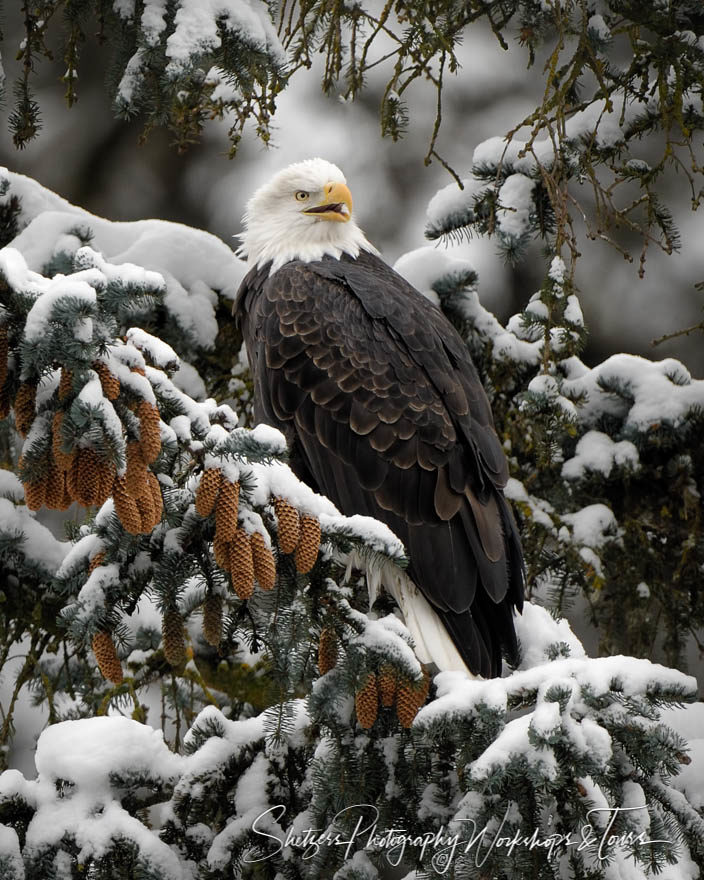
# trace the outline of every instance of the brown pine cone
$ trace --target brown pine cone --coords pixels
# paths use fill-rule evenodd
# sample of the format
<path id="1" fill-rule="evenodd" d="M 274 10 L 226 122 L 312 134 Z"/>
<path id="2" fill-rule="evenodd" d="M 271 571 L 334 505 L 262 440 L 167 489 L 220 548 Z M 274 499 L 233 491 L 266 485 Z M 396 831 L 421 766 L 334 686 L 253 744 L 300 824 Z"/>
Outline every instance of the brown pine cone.
<path id="1" fill-rule="evenodd" d="M 378 681 L 381 704 L 385 707 L 390 707 L 393 705 L 396 693 L 396 676 L 393 667 L 388 664 L 383 664 L 378 677 Z"/>
<path id="2" fill-rule="evenodd" d="M 178 611 L 170 610 L 164 615 L 162 621 L 162 631 L 164 655 L 168 663 L 172 666 L 177 667 L 182 665 L 186 659 L 186 645 L 184 628 L 182 619 Z"/>
<path id="3" fill-rule="evenodd" d="M 358 721 L 361 727 L 365 729 L 370 729 L 373 725 L 378 713 L 378 693 L 376 677 L 373 673 L 369 673 L 362 688 L 358 690 L 355 696 L 355 708 Z"/>
<path id="4" fill-rule="evenodd" d="M 101 550 L 96 553 L 90 560 L 88 568 L 88 573 L 90 574 L 97 568 L 105 563 L 106 556 L 105 551 Z"/>
<path id="5" fill-rule="evenodd" d="M 11 403 L 7 379 L 4 382 L 0 384 L 0 419 L 6 418 L 9 414 L 11 407 Z"/>
<path id="6" fill-rule="evenodd" d="M 125 476 L 127 489 L 130 494 L 135 500 L 141 496 L 147 489 L 147 466 L 142 453 L 142 448 L 139 442 L 135 441 L 131 441 L 127 443 L 126 454 L 126 471 Z"/>
<path id="7" fill-rule="evenodd" d="M 63 473 L 63 477 L 64 491 L 62 500 L 60 505 L 58 509 L 64 511 L 68 509 L 71 505 L 73 503 L 73 499 L 69 491 L 68 486 L 68 477 L 67 473 Z"/>
<path id="8" fill-rule="evenodd" d="M 141 532 L 144 534 L 150 534 L 155 524 L 155 511 L 151 491 L 147 487 L 147 491 L 136 500 L 137 507 L 140 514 L 141 522 Z"/>
<path id="9" fill-rule="evenodd" d="M 424 669 L 423 674 L 423 678 L 421 682 L 416 684 L 415 692 L 418 700 L 418 708 L 420 709 L 424 704 L 428 695 L 430 687 L 430 676 Z"/>
<path id="10" fill-rule="evenodd" d="M 65 476 L 63 471 L 59 469 L 52 457 L 50 461 L 47 477 L 45 495 L 45 503 L 48 509 L 60 509 L 63 502 L 65 490 Z"/>
<path id="11" fill-rule="evenodd" d="M 213 594 L 209 594 L 206 598 L 203 607 L 203 623 L 202 630 L 205 641 L 210 645 L 214 647 L 218 647 L 222 637 L 223 613 L 223 602 L 220 596 Z"/>
<path id="12" fill-rule="evenodd" d="M 234 539 L 229 545 L 230 565 L 232 584 L 236 594 L 240 599 L 245 600 L 252 596 L 254 589 L 254 576 L 253 557 L 248 533 L 243 529 L 237 528 Z"/>
<path id="13" fill-rule="evenodd" d="M 148 470 L 147 475 L 147 482 L 151 495 L 155 513 L 155 525 L 160 521 L 163 511 L 163 499 L 160 484 L 155 474 Z"/>
<path id="14" fill-rule="evenodd" d="M 62 367 L 58 389 L 58 399 L 62 401 L 69 397 L 72 393 L 73 389 L 73 376 L 72 372 L 64 367 Z"/>
<path id="15" fill-rule="evenodd" d="M 57 411 L 53 417 L 52 426 L 52 448 L 55 462 L 61 471 L 68 472 L 78 451 L 74 448 L 70 453 L 63 452 L 62 447 L 63 442 L 62 433 L 62 427 L 64 416 L 64 411 Z"/>
<path id="16" fill-rule="evenodd" d="M 100 495 L 102 471 L 105 464 L 98 454 L 91 448 L 81 448 L 69 473 L 69 486 L 75 499 L 81 504 L 87 507 L 94 505 L 98 502 Z"/>
<path id="17" fill-rule="evenodd" d="M 220 489 L 216 505 L 216 533 L 223 541 L 233 541 L 237 531 L 238 525 L 238 511 L 240 486 L 239 482 L 233 483 L 225 479 Z"/>
<path id="18" fill-rule="evenodd" d="M 140 423 L 140 441 L 142 448 L 143 458 L 148 465 L 157 459 L 161 449 L 160 428 L 160 416 L 158 408 L 144 399 L 139 405 L 137 409 L 137 413 Z"/>
<path id="19" fill-rule="evenodd" d="M 8 325 L 5 323 L 0 326 L 0 385 L 4 384 L 7 377 L 8 367 L 8 355 L 9 351 L 8 332 Z"/>
<path id="20" fill-rule="evenodd" d="M 274 558 L 270 549 L 267 545 L 264 536 L 259 532 L 253 532 L 250 537 L 250 543 L 253 559 L 254 575 L 261 589 L 267 591 L 274 588 L 276 580 L 276 567 Z"/>
<path id="21" fill-rule="evenodd" d="M 411 725 L 419 709 L 425 701 L 429 688 L 429 679 L 425 673 L 423 679 L 418 682 L 411 681 L 407 679 L 400 682 L 397 691 L 397 713 L 399 721 L 404 728 L 410 728 Z"/>
<path id="22" fill-rule="evenodd" d="M 333 627 L 325 627 L 321 632 L 320 636 L 318 654 L 318 665 L 321 676 L 325 674 L 336 666 L 338 658 L 338 642 L 337 635 Z"/>
<path id="23" fill-rule="evenodd" d="M 285 554 L 289 554 L 295 551 L 300 539 L 300 523 L 298 511 L 288 502 L 282 498 L 274 498 L 274 505 L 278 523 L 278 538 L 281 551 Z"/>
<path id="24" fill-rule="evenodd" d="M 230 571 L 230 542 L 225 541 L 216 534 L 213 543 L 213 551 L 216 562 L 219 567 L 226 571 Z"/>
<path id="25" fill-rule="evenodd" d="M 67 479 L 67 488 L 73 499 L 82 503 L 76 495 L 80 491 L 78 487 L 79 479 L 79 456 L 80 450 L 76 450 L 76 453 L 72 461 L 71 466 L 66 475 Z"/>
<path id="26" fill-rule="evenodd" d="M 99 487 L 95 505 L 102 506 L 111 495 L 117 471 L 116 467 L 112 464 L 109 464 L 102 459 L 99 471 Z"/>
<path id="27" fill-rule="evenodd" d="M 25 437 L 30 429 L 36 414 L 35 406 L 36 402 L 36 394 L 37 386 L 35 382 L 22 382 L 17 391 L 14 402 L 15 423 L 18 431 L 22 437 Z"/>
<path id="28" fill-rule="evenodd" d="M 196 511 L 200 516 L 205 517 L 209 516 L 212 512 L 222 483 L 222 473 L 220 468 L 211 468 L 203 472 L 195 495 L 195 507 Z"/>
<path id="29" fill-rule="evenodd" d="M 117 685 L 121 684 L 123 680 L 123 671 L 111 634 L 106 631 L 102 630 L 95 633 L 92 640 L 92 647 L 100 671 L 105 679 Z"/>
<path id="30" fill-rule="evenodd" d="M 27 482 L 23 483 L 25 495 L 25 502 L 28 509 L 37 512 L 44 502 L 47 484 L 46 479 L 39 482 L 33 483 Z"/>
<path id="31" fill-rule="evenodd" d="M 116 376 L 113 375 L 106 364 L 103 361 L 97 360 L 91 365 L 99 377 L 103 393 L 111 401 L 118 398 L 120 391 L 120 383 Z"/>
<path id="32" fill-rule="evenodd" d="M 125 531 L 133 535 L 141 534 L 141 515 L 136 503 L 132 496 L 128 493 L 124 476 L 117 476 L 114 482 L 113 489 L 113 497 L 116 513 Z"/>
<path id="33" fill-rule="evenodd" d="M 294 559 L 296 570 L 303 574 L 308 573 L 313 567 L 317 559 L 320 547 L 321 527 L 317 518 L 303 514 L 300 518 L 300 539 L 295 551 Z"/>

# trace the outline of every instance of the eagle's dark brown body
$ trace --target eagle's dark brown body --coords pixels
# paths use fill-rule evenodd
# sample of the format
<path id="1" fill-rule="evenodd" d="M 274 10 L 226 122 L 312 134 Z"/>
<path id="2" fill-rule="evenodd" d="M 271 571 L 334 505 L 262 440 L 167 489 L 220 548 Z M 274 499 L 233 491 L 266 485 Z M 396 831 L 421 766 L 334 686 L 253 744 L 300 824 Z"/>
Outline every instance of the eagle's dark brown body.
<path id="1" fill-rule="evenodd" d="M 507 479 L 507 464 L 494 428 L 489 404 L 465 344 L 441 312 L 378 257 L 363 251 L 359 257 L 288 263 L 269 277 L 269 264 L 249 272 L 241 285 L 236 306 L 254 377 L 256 418 L 283 430 L 291 448 L 291 465 L 298 477 L 331 499 L 345 515 L 366 514 L 385 522 L 404 543 L 410 558 L 409 574 L 438 613 L 466 664 L 475 673 L 490 676 L 500 674 L 502 653 L 514 661 L 517 650 L 512 611 L 523 603 L 523 561 L 515 523 L 501 490 Z"/>

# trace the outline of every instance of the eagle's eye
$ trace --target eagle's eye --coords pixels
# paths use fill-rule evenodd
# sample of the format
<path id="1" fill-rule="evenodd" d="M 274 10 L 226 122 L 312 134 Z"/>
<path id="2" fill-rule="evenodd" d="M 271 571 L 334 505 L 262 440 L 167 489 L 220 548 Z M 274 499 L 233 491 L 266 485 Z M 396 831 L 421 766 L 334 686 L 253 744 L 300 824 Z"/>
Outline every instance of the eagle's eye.
<path id="1" fill-rule="evenodd" d="M 297 201 L 302 202 L 306 201 L 309 197 L 309 193 L 306 191 L 300 190 L 295 192 L 295 197 Z"/>

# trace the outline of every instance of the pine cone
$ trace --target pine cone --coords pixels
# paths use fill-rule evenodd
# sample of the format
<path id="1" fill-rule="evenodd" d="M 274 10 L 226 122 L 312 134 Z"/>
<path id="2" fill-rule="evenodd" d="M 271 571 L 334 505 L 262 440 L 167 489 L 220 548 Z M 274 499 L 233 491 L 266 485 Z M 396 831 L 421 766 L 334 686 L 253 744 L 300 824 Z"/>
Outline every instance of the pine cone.
<path id="1" fill-rule="evenodd" d="M 320 546 L 321 528 L 318 519 L 304 514 L 300 519 L 300 539 L 295 551 L 294 559 L 296 570 L 303 574 L 308 573 L 313 567 L 317 559 Z"/>
<path id="2" fill-rule="evenodd" d="M 147 481 L 149 489 L 150 490 L 155 513 L 155 525 L 160 521 L 163 511 L 163 499 L 160 484 L 156 476 L 152 472 L 148 471 L 147 474 Z"/>
<path id="3" fill-rule="evenodd" d="M 121 684 L 123 680 L 123 671 L 111 634 L 106 631 L 102 630 L 95 633 L 92 640 L 92 648 L 96 658 L 97 663 L 101 673 L 105 679 L 117 685 Z"/>
<path id="4" fill-rule="evenodd" d="M 267 591 L 274 588 L 276 580 L 276 567 L 274 558 L 270 549 L 267 545 L 264 536 L 259 532 L 253 532 L 250 537 L 250 543 L 253 559 L 254 575 L 261 589 Z"/>
<path id="5" fill-rule="evenodd" d="M 248 533 L 243 529 L 237 528 L 234 539 L 229 545 L 230 565 L 232 584 L 236 594 L 240 599 L 245 600 L 252 596 L 254 589 L 254 572 L 252 551 Z"/>
<path id="6" fill-rule="evenodd" d="M 99 500 L 104 463 L 98 454 L 91 448 L 81 448 L 75 458 L 68 476 L 68 483 L 69 489 L 74 499 L 84 506 L 88 507 L 96 504 Z"/>
<path id="7" fill-rule="evenodd" d="M 4 383 L 0 384 L 0 419 L 6 418 L 9 414 L 11 407 L 11 403 L 7 379 Z"/>
<path id="8" fill-rule="evenodd" d="M 45 503 L 48 509 L 60 510 L 63 502 L 65 491 L 65 477 L 64 473 L 56 464 L 52 457 L 50 461 L 47 477 L 45 495 Z"/>
<path id="9" fill-rule="evenodd" d="M 398 718 L 402 727 L 406 728 L 410 728 L 417 713 L 418 707 L 411 683 L 406 680 L 399 683 L 396 699 L 396 709 Z"/>
<path id="10" fill-rule="evenodd" d="M 131 441 L 127 444 L 126 457 L 126 471 L 125 476 L 127 489 L 130 494 L 136 501 L 148 488 L 147 479 L 147 465 L 144 459 L 140 443 L 136 441 Z"/>
<path id="11" fill-rule="evenodd" d="M 425 674 L 424 677 L 420 682 L 414 682 L 409 680 L 405 680 L 399 683 L 397 694 L 397 715 L 401 724 L 405 729 L 410 727 L 419 709 L 425 701 L 429 688 L 429 679 Z"/>
<path id="12" fill-rule="evenodd" d="M 428 695 L 430 687 L 430 676 L 424 669 L 423 674 L 423 678 L 421 682 L 416 684 L 415 690 L 418 702 L 418 708 L 420 709 L 424 704 Z"/>
<path id="13" fill-rule="evenodd" d="M 98 472 L 99 482 L 97 495 L 94 503 L 98 506 L 102 506 L 111 495 L 114 482 L 116 475 L 116 467 L 112 464 L 105 461 L 104 459 L 99 458 Z"/>
<path id="14" fill-rule="evenodd" d="M 239 498 L 240 486 L 239 482 L 234 483 L 224 480 L 217 499 L 216 510 L 216 533 L 223 541 L 233 541 L 237 531 Z"/>
<path id="15" fill-rule="evenodd" d="M 68 475 L 64 472 L 64 493 L 62 501 L 59 509 L 63 511 L 68 509 L 73 502 L 72 496 L 68 488 Z"/>
<path id="16" fill-rule="evenodd" d="M 136 503 L 127 490 L 125 476 L 117 476 L 114 482 L 113 489 L 113 497 L 116 513 L 125 531 L 133 535 L 141 534 L 141 515 Z"/>
<path id="17" fill-rule="evenodd" d="M 90 560 L 88 570 L 89 575 L 97 568 L 103 565 L 105 561 L 106 556 L 105 551 L 101 550 L 96 553 Z"/>
<path id="18" fill-rule="evenodd" d="M 285 554 L 289 554 L 295 551 L 300 539 L 300 524 L 298 512 L 291 504 L 282 498 L 274 498 L 274 505 L 278 523 L 278 536 L 280 549 Z"/>
<path id="19" fill-rule="evenodd" d="M 183 622 L 180 615 L 177 611 L 172 610 L 167 612 L 163 617 L 162 624 L 163 649 L 165 658 L 170 665 L 176 667 L 180 666 L 185 662 L 186 656 L 186 646 Z"/>
<path id="20" fill-rule="evenodd" d="M 220 596 L 213 594 L 209 594 L 206 599 L 203 606 L 203 626 L 202 630 L 205 641 L 210 645 L 214 647 L 218 647 L 222 637 L 223 613 L 223 602 Z"/>
<path id="21" fill-rule="evenodd" d="M 230 571 L 230 542 L 225 541 L 216 534 L 213 543 L 213 551 L 216 562 L 220 568 L 226 571 Z"/>
<path id="22" fill-rule="evenodd" d="M 118 398 L 120 391 L 120 383 L 116 376 L 113 375 L 106 364 L 103 361 L 97 360 L 91 365 L 99 377 L 103 393 L 111 401 Z"/>
<path id="23" fill-rule="evenodd" d="M 8 332 L 7 324 L 2 324 L 0 327 L 0 387 L 4 385 L 7 379 L 8 373 L 8 355 L 9 351 Z"/>
<path id="24" fill-rule="evenodd" d="M 144 399 L 139 405 L 137 409 L 137 413 L 140 423 L 140 441 L 142 448 L 143 458 L 148 465 L 157 459 L 161 449 L 160 426 L 160 414 L 158 408 Z"/>
<path id="25" fill-rule="evenodd" d="M 53 417 L 52 428 L 52 446 L 54 459 L 59 469 L 65 472 L 69 472 L 77 452 L 75 448 L 69 453 L 63 452 L 62 447 L 63 442 L 62 433 L 62 428 L 64 416 L 64 411 L 57 411 Z"/>
<path id="26" fill-rule="evenodd" d="M 390 707 L 393 705 L 396 693 L 396 676 L 392 667 L 388 664 L 383 664 L 378 677 L 378 682 L 381 704 L 385 707 Z"/>
<path id="27" fill-rule="evenodd" d="M 358 721 L 361 727 L 365 729 L 370 729 L 373 725 L 378 713 L 378 693 L 376 677 L 372 672 L 367 677 L 363 686 L 355 695 L 355 708 Z"/>
<path id="28" fill-rule="evenodd" d="M 25 501 L 26 505 L 29 510 L 36 511 L 41 507 L 44 502 L 46 489 L 46 479 L 36 483 L 24 482 Z"/>
<path id="29" fill-rule="evenodd" d="M 155 511 L 151 491 L 147 486 L 147 491 L 136 500 L 136 504 L 141 517 L 141 532 L 144 534 L 150 534 L 155 524 Z"/>
<path id="30" fill-rule="evenodd" d="M 136 373 L 142 376 L 146 376 L 146 373 L 144 368 L 136 366 L 130 368 L 132 372 Z"/>
<path id="31" fill-rule="evenodd" d="M 58 389 L 58 399 L 62 401 L 69 397 L 72 393 L 73 389 L 73 376 L 72 372 L 64 367 L 62 367 Z"/>
<path id="32" fill-rule="evenodd" d="M 67 487 L 72 499 L 80 502 L 77 496 L 79 479 L 79 456 L 80 450 L 76 450 L 71 466 L 66 475 L 67 479 Z"/>
<path id="33" fill-rule="evenodd" d="M 14 402 L 14 407 L 16 428 L 22 437 L 25 437 L 29 431 L 36 415 L 36 393 L 37 387 L 35 382 L 22 382 L 17 391 Z"/>
<path id="34" fill-rule="evenodd" d="M 325 627 L 321 632 L 319 641 L 318 660 L 318 665 L 321 676 L 325 674 L 336 666 L 338 657 L 338 642 L 337 635 L 333 627 Z"/>
<path id="35" fill-rule="evenodd" d="M 220 468 L 211 468 L 203 472 L 195 495 L 195 507 L 196 511 L 200 516 L 205 517 L 209 516 L 212 512 L 222 483 L 222 473 Z"/>

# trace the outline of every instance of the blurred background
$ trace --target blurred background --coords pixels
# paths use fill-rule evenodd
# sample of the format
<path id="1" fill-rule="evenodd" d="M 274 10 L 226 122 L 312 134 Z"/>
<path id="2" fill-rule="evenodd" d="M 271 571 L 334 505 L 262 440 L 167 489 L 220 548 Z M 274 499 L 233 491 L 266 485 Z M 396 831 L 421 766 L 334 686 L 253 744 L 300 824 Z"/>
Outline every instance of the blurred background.
<path id="1" fill-rule="evenodd" d="M 397 143 L 381 138 L 378 111 L 385 80 L 382 66 L 371 71 L 366 92 L 354 104 L 321 93 L 321 70 L 299 71 L 279 99 L 271 146 L 265 148 L 250 130 L 234 160 L 228 160 L 227 123 L 208 122 L 201 142 L 181 156 L 170 146 L 168 133 L 157 130 L 140 146 L 141 122 L 115 119 L 106 87 L 107 59 L 94 40 L 84 46 L 77 85 L 79 100 L 71 110 L 65 105 L 60 51 L 55 62 L 38 64 L 35 80 L 44 125 L 38 138 L 21 152 L 14 148 L 6 122 L 12 110 L 11 89 L 20 65 L 13 58 L 23 36 L 20 3 L 7 3 L 4 7 L 2 56 L 8 92 L 0 109 L 0 165 L 30 176 L 73 203 L 109 220 L 165 219 L 204 229 L 236 248 L 245 204 L 254 189 L 285 165 L 317 154 L 341 166 L 351 187 L 360 224 L 391 264 L 407 251 L 430 244 L 423 236 L 426 206 L 437 190 L 454 182 L 440 163 L 423 164 L 436 113 L 436 95 L 430 84 L 416 83 L 409 97 L 410 125 L 405 137 Z M 650 249 L 644 280 L 638 278 L 637 267 L 604 244 L 582 241 L 583 256 L 577 278 L 589 339 L 583 358 L 590 366 L 621 350 L 651 358 L 679 357 L 695 377 L 704 377 L 704 346 L 699 332 L 653 347 L 653 339 L 700 322 L 703 297 L 692 285 L 704 277 L 704 216 L 692 212 L 685 183 L 673 176 L 669 201 L 682 235 L 682 251 L 672 256 Z M 461 177 L 470 176 L 473 150 L 486 138 L 503 135 L 534 109 L 543 89 L 540 62 L 527 71 L 527 54 L 514 40 L 508 52 L 501 49 L 491 32 L 478 25 L 468 33 L 459 53 L 461 68 L 457 76 L 446 78 L 443 99 L 443 125 L 436 149 Z M 522 308 L 543 280 L 547 257 L 536 244 L 517 267 L 505 264 L 491 238 L 439 245 L 472 262 L 479 275 L 481 301 L 503 322 Z M 596 653 L 596 636 L 579 601 L 570 618 L 589 653 Z M 26 701 L 17 706 L 16 727 L 30 732 L 38 727 L 32 719 L 37 710 Z M 16 764 L 31 772 L 33 742 L 16 742 Z M 690 646 L 689 667 L 697 669 L 697 652 Z"/>
<path id="2" fill-rule="evenodd" d="M 72 202 L 113 221 L 154 217 L 176 221 L 208 230 L 236 248 L 245 202 L 257 186 L 288 163 L 319 154 L 341 166 L 353 191 L 360 224 L 391 264 L 406 251 L 429 244 L 423 237 L 426 205 L 437 190 L 453 182 L 440 163 L 423 164 L 436 110 L 436 96 L 431 86 L 417 82 L 409 97 L 410 127 L 398 144 L 381 138 L 377 113 L 384 83 L 383 65 L 374 69 L 363 98 L 350 104 L 321 93 L 319 70 L 299 71 L 279 99 L 271 147 L 264 147 L 250 131 L 234 160 L 229 160 L 226 123 L 208 122 L 202 142 L 180 156 L 170 147 L 167 133 L 156 131 L 139 147 L 140 122 L 115 120 L 105 85 L 106 59 L 94 40 L 84 46 L 78 81 L 79 102 L 70 110 L 65 106 L 60 53 L 55 63 L 42 62 L 36 69 L 37 93 L 44 121 L 39 138 L 22 151 L 15 150 L 7 127 L 12 83 L 20 67 L 13 57 L 22 37 L 20 4 L 7 4 L 1 24 L 5 35 L 3 56 L 8 94 L 0 113 L 0 164 L 30 176 Z M 673 177 L 671 201 L 682 236 L 682 252 L 669 257 L 650 248 L 644 280 L 638 278 L 636 266 L 602 243 L 583 242 L 581 267 L 577 279 L 590 338 L 583 358 L 592 365 L 614 352 L 625 351 L 657 359 L 673 356 L 682 360 L 696 377 L 704 376 L 704 347 L 697 332 L 653 348 L 652 339 L 700 322 L 703 296 L 692 285 L 704 277 L 704 218 L 690 210 L 690 199 L 682 182 Z M 527 53 L 515 42 L 504 52 L 489 31 L 478 27 L 469 32 L 459 54 L 462 66 L 457 76 L 447 76 L 443 99 L 443 124 L 437 150 L 462 178 L 470 175 L 472 151 L 485 138 L 504 134 L 532 109 L 543 87 L 540 63 L 527 71 Z M 468 257 L 479 274 L 481 300 L 503 321 L 519 310 L 542 281 L 546 261 L 537 244 L 517 267 L 506 266 L 490 238 L 447 245 L 458 256 Z"/>

